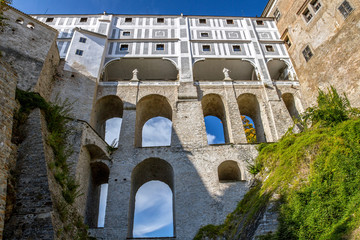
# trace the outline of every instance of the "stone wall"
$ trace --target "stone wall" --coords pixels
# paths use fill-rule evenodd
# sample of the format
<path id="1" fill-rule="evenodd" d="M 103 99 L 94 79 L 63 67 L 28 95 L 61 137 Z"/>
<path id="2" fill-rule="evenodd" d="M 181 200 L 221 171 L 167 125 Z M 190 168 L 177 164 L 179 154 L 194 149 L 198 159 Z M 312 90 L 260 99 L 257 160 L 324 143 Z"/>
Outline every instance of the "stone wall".
<path id="1" fill-rule="evenodd" d="M 8 64 L 7 64 L 0 59 L 0 106 L 1 104 L 0 113 L 0 178 L 0 239 L 2 239 L 5 217 L 6 200 L 7 190 L 7 180 L 9 173 L 9 160 L 12 150 L 13 146 L 11 142 L 13 123 L 13 116 L 16 105 L 15 98 L 15 92 L 17 81 L 17 77 Z"/>
<path id="2" fill-rule="evenodd" d="M 158 86 L 145 82 L 136 83 L 130 82 L 118 82 L 114 84 L 99 84 L 97 91 L 97 103 L 108 97 L 117 98 L 123 103 L 123 107 L 108 110 L 114 112 L 119 111 L 123 118 L 118 149 L 112 154 L 112 162 L 110 166 L 109 187 L 105 220 L 105 227 L 101 229 L 91 229 L 92 234 L 99 239 L 119 239 L 132 238 L 132 227 L 135 190 L 134 185 L 138 177 L 133 176 L 135 169 L 145 162 L 154 159 L 167 162 L 174 171 L 173 181 L 174 205 L 174 217 L 175 236 L 180 239 L 189 239 L 193 237 L 201 226 L 209 224 L 221 224 L 225 219 L 227 214 L 233 211 L 237 204 L 248 189 L 249 174 L 247 170 L 247 162 L 257 156 L 256 145 L 252 144 L 247 144 L 240 116 L 239 106 L 247 103 L 247 99 L 240 96 L 254 96 L 257 100 L 259 110 L 257 114 L 263 126 L 266 141 L 270 142 L 278 140 L 292 124 L 290 115 L 281 97 L 283 93 L 288 93 L 298 96 L 298 90 L 294 87 L 283 85 L 268 87 L 254 83 L 246 86 L 233 82 L 226 84 L 220 81 L 210 83 L 204 81 L 190 87 L 196 89 L 196 96 L 183 99 L 177 98 L 181 88 L 175 83 L 169 83 Z M 168 116 L 172 122 L 171 146 L 163 147 L 143 147 L 136 145 L 136 129 L 140 128 L 138 116 L 145 114 L 147 119 L 158 106 L 163 106 L 162 110 L 167 109 L 160 100 L 159 95 L 166 98 L 170 106 L 169 112 L 159 111 L 160 116 Z M 201 99 L 212 94 L 218 95 L 223 102 L 225 115 L 223 121 L 226 121 L 229 138 L 228 144 L 208 145 Z M 226 160 L 235 161 L 241 172 L 241 181 L 225 183 L 219 182 L 218 166 Z M 95 104 L 92 119 L 93 128 L 97 130 L 97 114 L 101 104 Z M 152 98 L 157 99 L 157 104 L 143 107 L 143 100 Z M 111 114 L 101 113 L 111 118 Z"/>
<path id="3" fill-rule="evenodd" d="M 5 226 L 5 239 L 33 238 L 48 239 L 54 239 L 54 229 L 52 221 L 53 202 L 51 198 L 51 194 L 48 179 L 48 170 L 46 160 L 46 149 L 44 135 L 46 132 L 46 126 L 45 121 L 41 114 L 39 109 L 35 109 L 29 116 L 24 131 L 25 138 L 19 147 L 19 153 L 17 161 L 17 169 L 18 173 L 16 191 L 16 204 L 10 219 Z"/>
<path id="4" fill-rule="evenodd" d="M 58 64 L 59 56 L 55 41 L 58 34 L 56 30 L 11 7 L 6 11 L 4 12 L 4 16 L 9 19 L 6 21 L 7 25 L 0 33 L 1 40 L 0 47 L 4 60 L 11 65 L 18 77 L 18 81 L 17 85 L 20 89 L 28 91 L 38 91 L 43 97 L 48 98 L 51 90 L 51 81 L 55 70 L 54 67 Z"/>

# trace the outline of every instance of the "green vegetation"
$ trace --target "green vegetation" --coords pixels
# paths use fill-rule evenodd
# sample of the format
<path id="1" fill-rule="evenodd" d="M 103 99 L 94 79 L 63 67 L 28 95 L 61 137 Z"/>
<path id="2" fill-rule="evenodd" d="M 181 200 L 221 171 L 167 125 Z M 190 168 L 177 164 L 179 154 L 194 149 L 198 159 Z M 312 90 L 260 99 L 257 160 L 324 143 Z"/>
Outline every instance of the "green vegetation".
<path id="1" fill-rule="evenodd" d="M 32 92 L 28 92 L 17 89 L 16 92 L 16 98 L 20 104 L 20 108 L 15 117 L 16 125 L 18 126 L 16 131 L 19 131 L 19 126 L 23 124 L 32 110 L 36 108 L 40 108 L 44 112 L 49 134 L 47 138 L 47 142 L 52 148 L 54 155 L 54 161 L 49 164 L 49 168 L 51 169 L 55 179 L 60 186 L 61 187 L 63 199 L 55 199 L 55 206 L 60 219 L 64 224 L 64 230 L 57 233 L 59 237 L 63 234 L 69 235 L 74 239 L 89 239 L 87 232 L 88 228 L 83 222 L 82 218 L 71 205 L 74 203 L 76 198 L 80 195 L 78 189 L 79 186 L 69 172 L 69 167 L 66 160 L 72 154 L 72 150 L 66 143 L 68 134 L 71 132 L 67 125 L 70 120 L 69 115 L 71 108 L 69 103 L 66 100 L 61 106 L 53 103 L 49 103 L 38 94 Z"/>
<path id="2" fill-rule="evenodd" d="M 278 210 L 280 215 L 278 232 L 259 237 L 262 239 L 270 239 L 283 240 L 302 239 L 306 240 L 313 239 L 356 239 L 360 237 L 355 235 L 355 231 L 360 225 L 360 115 L 358 109 L 351 108 L 346 96 L 340 96 L 333 87 L 327 93 L 319 91 L 318 106 L 307 109 L 302 118 L 303 132 L 296 134 L 289 133 L 276 143 L 270 144 L 262 144 L 258 145 L 259 155 L 254 164 L 259 171 L 256 176 L 263 181 L 258 181 L 239 204 L 234 212 L 230 214 L 223 225 L 211 229 L 217 229 L 217 235 L 212 232 L 207 233 L 207 227 L 200 229 L 196 239 L 203 239 L 207 236 L 215 240 L 217 236 L 223 236 L 227 239 L 247 239 L 250 229 L 265 209 L 271 197 L 275 193 L 280 195 Z"/>

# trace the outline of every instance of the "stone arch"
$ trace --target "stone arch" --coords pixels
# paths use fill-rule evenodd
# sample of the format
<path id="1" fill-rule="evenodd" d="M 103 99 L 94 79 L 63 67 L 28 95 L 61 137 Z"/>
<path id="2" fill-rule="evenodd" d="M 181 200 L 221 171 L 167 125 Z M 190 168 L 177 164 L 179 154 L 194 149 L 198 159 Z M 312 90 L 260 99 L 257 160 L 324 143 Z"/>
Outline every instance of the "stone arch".
<path id="1" fill-rule="evenodd" d="M 269 69 L 270 76 L 272 80 L 288 80 L 292 78 L 289 65 L 288 64 L 286 61 L 279 59 L 270 59 L 267 63 L 268 71 Z"/>
<path id="2" fill-rule="evenodd" d="M 173 217 L 175 216 L 174 211 L 175 207 L 174 206 L 174 172 L 172 167 L 167 161 L 157 158 L 148 158 L 137 165 L 133 170 L 131 176 L 131 187 L 130 200 L 129 215 L 128 222 L 129 220 L 128 229 L 128 237 L 131 238 L 133 237 L 134 211 L 135 213 L 135 197 L 138 190 L 142 185 L 150 181 L 155 180 L 161 181 L 169 186 L 173 194 Z M 175 236 L 175 219 L 173 219 L 173 223 L 174 229 L 173 231 Z"/>
<path id="3" fill-rule="evenodd" d="M 155 94 L 151 94 L 142 98 L 137 104 L 136 108 L 135 143 L 135 147 L 142 147 L 142 132 L 144 124 L 150 119 L 157 117 L 163 117 L 168 119 L 172 122 L 172 108 L 167 98 L 163 96 Z"/>
<path id="4" fill-rule="evenodd" d="M 293 94 L 291 93 L 285 93 L 283 94 L 282 95 L 282 99 L 284 102 L 287 109 L 289 113 L 292 118 L 300 119 L 300 114 L 298 110 L 298 107 Z"/>
<path id="5" fill-rule="evenodd" d="M 106 64 L 103 71 L 103 75 L 101 81 L 127 81 L 132 79 L 133 75 L 133 70 L 135 69 L 139 70 L 137 76 L 139 80 L 178 80 L 178 69 L 174 61 L 169 59 L 163 58 L 122 58 L 120 59 L 112 60 Z"/>
<path id="6" fill-rule="evenodd" d="M 96 102 L 93 115 L 93 126 L 99 134 L 100 136 L 104 138 L 105 136 L 105 123 L 108 119 L 116 117 L 121 118 L 122 118 L 123 114 L 123 103 L 121 99 L 117 96 L 113 95 L 109 95 L 103 97 Z"/>
<path id="7" fill-rule="evenodd" d="M 193 67 L 194 75 L 194 80 L 223 80 L 224 76 L 223 69 L 226 68 L 230 71 L 229 75 L 232 80 L 257 80 L 257 75 L 253 63 L 249 61 L 241 59 L 201 59 L 195 62 Z"/>
<path id="8" fill-rule="evenodd" d="M 220 182 L 240 181 L 241 181 L 241 172 L 237 162 L 232 160 L 228 160 L 223 162 L 218 166 L 218 177 Z"/>
<path id="9" fill-rule="evenodd" d="M 228 123 L 227 121 L 225 108 L 221 96 L 217 94 L 208 94 L 204 96 L 203 97 L 201 101 L 204 118 L 208 116 L 214 116 L 220 119 L 222 123 L 224 135 L 225 143 L 229 143 L 230 142 L 229 138 L 229 134 Z"/>
<path id="10" fill-rule="evenodd" d="M 266 142 L 266 140 L 261 114 L 260 106 L 256 96 L 253 94 L 248 93 L 244 93 L 239 96 L 237 100 L 238 106 L 239 106 L 240 114 L 243 115 L 250 117 L 253 121 L 255 125 L 256 134 L 257 142 Z"/>
<path id="11" fill-rule="evenodd" d="M 87 199 L 85 220 L 87 225 L 92 228 L 96 228 L 98 225 L 99 212 L 100 198 L 101 185 L 108 183 L 110 171 L 108 166 L 104 163 L 100 161 L 94 161 L 90 163 L 91 171 L 91 177 L 89 185 Z"/>

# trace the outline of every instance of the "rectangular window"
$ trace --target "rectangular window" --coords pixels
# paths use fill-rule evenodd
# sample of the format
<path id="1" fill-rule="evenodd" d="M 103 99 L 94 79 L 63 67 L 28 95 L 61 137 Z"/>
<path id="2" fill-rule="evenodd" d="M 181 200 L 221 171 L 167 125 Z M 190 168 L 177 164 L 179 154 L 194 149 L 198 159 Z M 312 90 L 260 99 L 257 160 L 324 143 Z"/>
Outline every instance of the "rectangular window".
<path id="1" fill-rule="evenodd" d="M 312 2 L 310 3 L 315 13 L 316 12 L 321 8 L 321 3 L 317 0 L 312 0 L 314 1 L 310 1 Z"/>
<path id="2" fill-rule="evenodd" d="M 130 32 L 126 31 L 125 33 L 124 31 L 122 35 L 125 36 L 130 36 Z"/>
<path id="3" fill-rule="evenodd" d="M 83 54 L 83 50 L 81 50 L 77 49 L 75 53 L 77 55 L 82 56 Z"/>
<path id="4" fill-rule="evenodd" d="M 157 23 L 164 23 L 164 18 L 157 18 Z"/>
<path id="5" fill-rule="evenodd" d="M 273 46 L 271 45 L 266 45 L 265 48 L 267 52 L 274 52 L 275 51 Z"/>
<path id="6" fill-rule="evenodd" d="M 340 12 L 344 17 L 346 19 L 350 14 L 353 10 L 352 6 L 350 5 L 348 1 L 345 0 L 339 7 L 338 9 Z"/>
<path id="7" fill-rule="evenodd" d="M 199 19 L 199 23 L 202 24 L 206 24 L 206 19 Z"/>
<path id="8" fill-rule="evenodd" d="M 88 39 L 81 37 L 80 38 L 79 42 L 84 43 L 86 43 L 86 40 Z"/>
<path id="9" fill-rule="evenodd" d="M 308 22 L 312 19 L 313 15 L 312 14 L 308 8 L 306 8 L 302 14 L 306 22 Z"/>
<path id="10" fill-rule="evenodd" d="M 88 18 L 80 18 L 80 22 L 87 22 Z"/>
<path id="11" fill-rule="evenodd" d="M 260 20 L 256 20 L 256 24 L 259 25 L 264 25 L 264 21 Z"/>
<path id="12" fill-rule="evenodd" d="M 202 48 L 202 50 L 206 52 L 211 50 L 210 45 L 203 45 Z"/>
<path id="13" fill-rule="evenodd" d="M 313 54 L 309 46 L 306 46 L 304 50 L 302 52 L 304 57 L 307 63 L 309 60 L 310 60 L 313 55 Z"/>
<path id="14" fill-rule="evenodd" d="M 127 51 L 128 49 L 128 44 L 121 44 L 120 49 L 120 51 Z"/>
<path id="15" fill-rule="evenodd" d="M 132 18 L 125 18 L 125 22 L 130 23 L 132 22 Z"/>
<path id="16" fill-rule="evenodd" d="M 236 52 L 241 52 L 241 48 L 240 45 L 233 45 L 233 51 Z"/>
<path id="17" fill-rule="evenodd" d="M 227 19 L 226 22 L 228 24 L 234 24 L 234 21 L 231 19 Z"/>
<path id="18" fill-rule="evenodd" d="M 164 44 L 156 44 L 156 50 L 159 51 L 163 51 L 164 49 Z"/>
<path id="19" fill-rule="evenodd" d="M 46 22 L 53 22 L 54 18 L 48 18 L 47 17 Z"/>
<path id="20" fill-rule="evenodd" d="M 274 17 L 277 23 L 280 19 L 281 15 L 281 14 L 278 8 L 277 8 L 274 13 Z"/>
<path id="21" fill-rule="evenodd" d="M 290 39 L 289 36 L 286 36 L 284 39 L 284 43 L 286 44 L 288 48 L 290 48 L 292 44 Z"/>
<path id="22" fill-rule="evenodd" d="M 206 32 L 202 32 L 201 35 L 201 37 L 209 37 L 209 34 Z"/>

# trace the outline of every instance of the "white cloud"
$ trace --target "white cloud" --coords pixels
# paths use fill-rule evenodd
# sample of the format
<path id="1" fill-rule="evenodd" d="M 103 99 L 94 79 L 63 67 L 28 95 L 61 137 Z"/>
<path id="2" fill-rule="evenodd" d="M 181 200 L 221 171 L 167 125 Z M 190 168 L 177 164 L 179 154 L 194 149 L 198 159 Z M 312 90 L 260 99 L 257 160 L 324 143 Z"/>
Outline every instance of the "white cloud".
<path id="1" fill-rule="evenodd" d="M 215 136 L 211 134 L 207 133 L 207 138 L 208 144 L 215 144 L 215 142 L 216 136 Z"/>
<path id="2" fill-rule="evenodd" d="M 113 142 L 115 138 L 118 143 L 121 128 L 122 120 L 122 118 L 111 118 L 106 121 L 105 136 L 105 140 L 110 146 Z M 116 145 L 115 147 L 117 147 L 117 143 Z"/>
<path id="3" fill-rule="evenodd" d="M 173 236 L 173 223 L 172 200 L 172 192 L 170 188 L 164 183 L 159 181 L 150 181 L 142 186 L 138 191 L 136 195 L 134 224 L 134 228 L 133 233 L 134 237 L 152 237 L 151 233 L 157 231 L 162 230 L 160 234 L 158 231 L 156 237 L 167 236 Z"/>
<path id="4" fill-rule="evenodd" d="M 156 117 L 149 120 L 145 123 L 143 127 L 142 138 L 142 147 L 157 146 L 169 146 L 171 143 L 171 138 L 172 122 L 166 118 L 160 117 Z"/>

